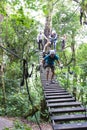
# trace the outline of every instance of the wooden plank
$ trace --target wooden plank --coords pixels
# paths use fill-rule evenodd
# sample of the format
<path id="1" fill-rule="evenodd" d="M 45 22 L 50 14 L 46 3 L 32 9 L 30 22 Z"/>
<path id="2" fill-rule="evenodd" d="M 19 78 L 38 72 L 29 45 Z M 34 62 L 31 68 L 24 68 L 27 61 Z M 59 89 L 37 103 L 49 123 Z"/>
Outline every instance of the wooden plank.
<path id="1" fill-rule="evenodd" d="M 57 92 L 62 90 L 66 90 L 64 88 L 60 88 L 56 87 L 57 88 L 51 87 L 52 88 L 48 87 L 43 87 L 44 91 L 48 91 L 46 90 L 50 91 L 49 90 L 57 91 Z"/>
<path id="2" fill-rule="evenodd" d="M 77 102 L 70 102 L 58 103 L 47 103 L 47 106 L 50 107 L 62 107 L 75 106 L 80 106 L 81 104 L 82 103 L 75 101 Z"/>
<path id="3" fill-rule="evenodd" d="M 60 87 L 56 85 L 57 86 L 52 85 L 54 86 L 43 86 L 44 89 L 53 89 L 51 90 L 55 89 L 60 90 L 58 89 L 65 90 L 65 89 Z M 46 84 L 46 83 L 45 82 L 45 84 Z"/>
<path id="4" fill-rule="evenodd" d="M 60 93 L 55 92 L 57 93 L 51 93 L 53 92 L 49 93 L 43 93 L 47 96 L 51 96 L 56 95 L 68 95 L 70 93 L 66 92 Z"/>
<path id="5" fill-rule="evenodd" d="M 78 123 L 64 124 L 60 124 L 58 125 L 59 124 L 53 125 L 54 130 L 87 130 L 87 122 L 80 122 L 82 123 Z"/>
<path id="6" fill-rule="evenodd" d="M 56 113 L 64 113 L 77 112 L 86 112 L 86 109 L 83 107 L 73 107 L 75 108 L 71 107 L 69 108 L 51 108 L 49 111 L 49 112 L 54 114 L 54 113 L 58 114 Z"/>
<path id="7" fill-rule="evenodd" d="M 58 98 L 56 99 L 61 98 L 71 98 L 73 96 L 69 95 L 59 95 L 61 96 L 57 95 L 55 96 L 45 96 L 46 99 L 53 99 Z"/>
<path id="8" fill-rule="evenodd" d="M 87 118 L 85 114 L 79 114 L 77 115 L 71 114 L 67 115 L 53 116 L 52 115 L 51 120 L 58 121 L 68 121 L 81 120 L 87 120 Z"/>
<path id="9" fill-rule="evenodd" d="M 45 93 L 50 93 L 50 92 L 55 93 L 58 92 L 56 93 L 68 92 L 65 90 L 57 90 L 59 91 L 55 90 L 44 90 Z"/>
<path id="10" fill-rule="evenodd" d="M 72 98 L 60 99 L 47 99 L 46 102 L 51 103 L 52 103 L 55 102 L 53 103 L 58 102 L 70 102 L 75 101 L 75 98 L 73 96 Z"/>

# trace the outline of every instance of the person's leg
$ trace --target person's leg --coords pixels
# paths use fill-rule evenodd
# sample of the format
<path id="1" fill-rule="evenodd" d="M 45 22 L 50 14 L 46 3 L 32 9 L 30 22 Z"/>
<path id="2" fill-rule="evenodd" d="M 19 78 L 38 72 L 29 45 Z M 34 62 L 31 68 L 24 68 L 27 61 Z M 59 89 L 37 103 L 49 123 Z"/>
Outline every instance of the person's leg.
<path id="1" fill-rule="evenodd" d="M 52 73 L 51 78 L 51 82 L 53 80 L 54 76 L 54 69 L 51 70 Z"/>
<path id="2" fill-rule="evenodd" d="M 51 83 L 54 83 L 53 79 L 54 79 L 55 72 L 54 71 L 54 66 L 52 66 L 51 69 L 52 74 L 51 77 Z"/>
<path id="3" fill-rule="evenodd" d="M 56 40 L 54 43 L 54 49 L 56 52 Z"/>
<path id="4" fill-rule="evenodd" d="M 48 81 L 49 77 L 49 73 L 50 69 L 48 66 L 46 69 L 47 73 L 46 71 L 46 78 L 47 82 L 46 80 L 46 85 L 49 85 Z"/>
<path id="5" fill-rule="evenodd" d="M 38 48 L 40 51 L 40 40 L 38 43 Z"/>
<path id="6" fill-rule="evenodd" d="M 41 50 L 43 50 L 43 41 L 41 39 Z"/>
<path id="7" fill-rule="evenodd" d="M 49 71 L 47 71 L 46 78 L 48 82 L 49 75 Z"/>
<path id="8" fill-rule="evenodd" d="M 42 40 L 39 41 L 40 45 L 40 51 L 42 48 Z"/>
<path id="9" fill-rule="evenodd" d="M 47 48 L 51 43 L 49 42 L 47 42 L 44 47 L 43 50 L 43 52 L 46 52 Z"/>

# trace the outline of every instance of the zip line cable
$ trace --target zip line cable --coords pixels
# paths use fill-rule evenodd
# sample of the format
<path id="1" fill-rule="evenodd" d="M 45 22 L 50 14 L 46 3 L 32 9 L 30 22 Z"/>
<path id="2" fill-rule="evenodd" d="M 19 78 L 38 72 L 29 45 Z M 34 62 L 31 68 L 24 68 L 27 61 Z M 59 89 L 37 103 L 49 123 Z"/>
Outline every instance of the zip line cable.
<path id="1" fill-rule="evenodd" d="M 77 3 L 79 4 L 77 8 L 76 9 L 72 14 L 73 15 L 69 15 L 71 16 L 66 20 L 66 23 L 69 19 L 69 23 L 70 22 L 72 18 L 79 8 L 79 5 L 81 5 L 82 1 L 81 3 Z M 71 7 L 67 9 L 68 10 L 72 9 L 71 8 Z M 58 22 L 57 23 L 58 25 Z"/>
<path id="2" fill-rule="evenodd" d="M 65 22 L 67 22 L 69 20 L 70 23 L 71 18 L 74 16 L 77 11 L 79 7 L 79 5 L 76 9 L 70 16 Z M 68 11 L 70 9 L 69 7 Z M 58 25 L 58 22 L 57 23 Z"/>
<path id="3" fill-rule="evenodd" d="M 79 7 L 80 6 L 78 6 L 69 19 L 70 20 L 71 20 L 71 19 L 77 11 Z M 69 21 L 69 22 L 70 22 L 71 21 Z"/>

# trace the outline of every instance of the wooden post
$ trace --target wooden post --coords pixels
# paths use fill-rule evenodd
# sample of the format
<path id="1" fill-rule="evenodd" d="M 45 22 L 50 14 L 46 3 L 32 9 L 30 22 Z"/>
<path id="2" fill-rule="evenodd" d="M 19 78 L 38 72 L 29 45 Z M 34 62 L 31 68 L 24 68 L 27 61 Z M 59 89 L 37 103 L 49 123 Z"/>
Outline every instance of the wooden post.
<path id="1" fill-rule="evenodd" d="M 73 87 L 73 95 L 75 98 L 76 101 L 76 96 L 77 88 L 75 87 Z"/>

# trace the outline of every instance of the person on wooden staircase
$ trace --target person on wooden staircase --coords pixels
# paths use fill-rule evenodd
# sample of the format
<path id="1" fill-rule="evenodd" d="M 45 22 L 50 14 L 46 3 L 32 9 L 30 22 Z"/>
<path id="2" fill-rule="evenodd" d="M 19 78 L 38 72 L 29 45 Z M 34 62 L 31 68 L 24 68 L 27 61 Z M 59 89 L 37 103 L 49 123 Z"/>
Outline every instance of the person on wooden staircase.
<path id="1" fill-rule="evenodd" d="M 45 57 L 44 58 L 42 61 L 44 68 L 46 68 L 46 72 L 47 70 L 46 75 L 46 81 L 47 79 L 46 85 L 49 85 L 49 80 L 48 82 L 49 76 L 50 69 L 52 73 L 51 74 L 51 79 L 50 83 L 52 83 L 52 84 L 56 82 L 53 81 L 55 73 L 55 71 L 54 73 L 55 68 L 54 64 L 56 60 L 58 64 L 62 69 L 63 66 L 60 62 L 59 57 L 60 56 L 56 55 L 55 50 L 50 50 L 50 53 Z"/>
<path id="2" fill-rule="evenodd" d="M 45 40 L 47 40 L 47 42 L 44 46 L 43 51 L 43 56 L 44 58 L 46 53 L 47 54 L 50 52 L 48 51 L 52 49 L 53 48 L 56 52 L 56 45 L 58 37 L 57 33 L 55 32 L 57 31 L 52 31 L 50 35 L 49 33 L 49 37 Z"/>
<path id="3" fill-rule="evenodd" d="M 51 42 L 48 41 L 45 45 L 43 51 L 43 59 L 46 55 L 47 53 L 48 55 L 51 48 Z"/>

